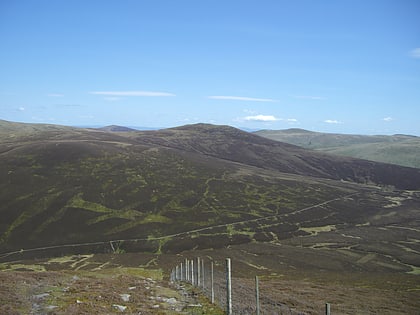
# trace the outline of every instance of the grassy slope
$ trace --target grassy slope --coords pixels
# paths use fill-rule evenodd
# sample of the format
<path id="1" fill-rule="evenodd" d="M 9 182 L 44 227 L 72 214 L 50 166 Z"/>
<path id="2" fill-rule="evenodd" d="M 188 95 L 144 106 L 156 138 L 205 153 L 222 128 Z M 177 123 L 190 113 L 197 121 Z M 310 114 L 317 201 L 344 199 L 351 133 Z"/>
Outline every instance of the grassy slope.
<path id="1" fill-rule="evenodd" d="M 362 144 L 356 144 L 349 146 L 322 149 L 322 151 L 333 154 L 348 156 L 381 162 L 411 167 L 420 168 L 420 139 L 414 139 L 395 143 L 384 143 Z"/>
<path id="2" fill-rule="evenodd" d="M 354 135 L 338 134 L 314 132 L 301 129 L 288 129 L 286 130 L 265 130 L 257 131 L 256 134 L 270 139 L 300 146 L 307 149 L 313 149 L 332 154 L 357 158 L 362 159 L 411 167 L 420 168 L 420 138 L 418 137 L 404 135 L 382 136 L 380 135 L 376 136 Z"/>
<path id="3" fill-rule="evenodd" d="M 379 135 L 365 135 L 343 134 L 327 133 L 315 132 L 302 129 L 292 128 L 293 129 L 277 130 L 263 130 L 255 132 L 255 134 L 274 140 L 294 144 L 302 147 L 314 149 L 333 147 L 345 146 L 374 143 L 390 143 L 401 142 L 416 139 L 419 137 L 404 135 L 395 135 L 391 136 Z"/>
<path id="4" fill-rule="evenodd" d="M 309 149 L 313 149 L 329 153 L 343 156 L 347 156 L 375 161 L 411 167 L 420 168 L 420 137 L 402 135 L 384 136 L 347 135 L 343 134 L 333 134 L 313 132 L 300 129 L 289 129 L 287 130 L 266 130 L 255 132 L 259 135 L 271 139 L 300 146 Z"/>

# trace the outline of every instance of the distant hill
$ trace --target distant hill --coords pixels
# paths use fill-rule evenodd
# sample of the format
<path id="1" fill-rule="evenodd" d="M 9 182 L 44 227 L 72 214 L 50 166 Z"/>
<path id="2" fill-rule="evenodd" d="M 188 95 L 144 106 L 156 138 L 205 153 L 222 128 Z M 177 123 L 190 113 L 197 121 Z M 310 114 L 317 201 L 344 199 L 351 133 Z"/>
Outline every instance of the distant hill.
<path id="1" fill-rule="evenodd" d="M 379 225 L 395 203 L 403 208 L 391 218 L 385 217 L 393 222 L 417 222 L 410 220 L 418 213 L 410 209 L 417 201 L 413 192 L 392 192 L 393 187 L 400 189 L 420 189 L 420 170 L 388 164 L 331 155 L 272 140 L 231 127 L 199 124 L 155 131 L 114 132 L 46 125 L 20 124 L 0 121 L 0 253 L 37 247 L 55 246 L 56 255 L 81 249 L 61 244 L 85 244 L 84 250 L 99 251 L 110 250 L 109 241 L 114 240 L 127 251 L 177 252 L 195 248 L 219 248 L 230 245 L 258 242 L 273 242 L 308 235 L 320 227 L 348 228 L 372 222 Z"/>
<path id="2" fill-rule="evenodd" d="M 411 167 L 420 168 L 420 137 L 405 135 L 394 135 L 390 136 L 380 135 L 352 135 L 314 132 L 301 129 L 294 128 L 283 130 L 263 130 L 255 132 L 255 134 L 274 140 L 300 146 L 304 148 L 317 150 L 333 154 L 358 158 L 387 163 Z"/>
<path id="3" fill-rule="evenodd" d="M 134 129 L 127 127 L 115 125 L 109 125 L 111 126 L 100 127 L 102 128 L 97 128 L 98 130 L 112 132 L 129 132 L 136 131 L 136 129 Z"/>

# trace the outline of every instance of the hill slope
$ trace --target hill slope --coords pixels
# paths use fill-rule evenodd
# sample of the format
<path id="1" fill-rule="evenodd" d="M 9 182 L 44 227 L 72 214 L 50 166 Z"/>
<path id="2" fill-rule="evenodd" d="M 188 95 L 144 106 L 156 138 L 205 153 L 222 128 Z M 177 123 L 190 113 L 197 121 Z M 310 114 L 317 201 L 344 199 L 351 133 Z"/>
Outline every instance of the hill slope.
<path id="1" fill-rule="evenodd" d="M 158 131 L 119 133 L 47 126 L 13 125 L 1 123 L 0 130 L 3 139 L 0 145 L 0 211 L 2 218 L 0 222 L 0 252 L 38 247 L 59 245 L 57 253 L 72 251 L 72 246 L 63 248 L 63 244 L 86 243 L 86 250 L 110 250 L 109 240 L 134 240 L 123 244 L 125 250 L 177 252 L 186 249 L 215 247 L 259 241 L 271 241 L 309 234 L 301 227 L 331 224 L 363 224 L 389 202 L 384 195 L 371 194 L 378 189 L 343 181 L 389 185 L 404 189 L 418 189 L 420 185 L 420 170 L 347 158 L 331 156 L 276 142 L 226 126 L 194 125 Z M 340 209 L 311 207 L 318 204 L 325 206 L 341 200 Z M 350 211 L 357 201 L 350 196 L 361 194 L 366 200 Z M 29 128 L 31 132 L 20 132 Z M 10 142 L 10 134 L 15 135 Z"/>
<path id="2" fill-rule="evenodd" d="M 255 132 L 255 134 L 274 140 L 300 146 L 304 148 L 317 150 L 337 155 L 346 156 L 386 163 L 396 164 L 397 165 L 420 168 L 420 138 L 415 136 L 401 135 L 385 136 L 381 135 L 371 136 L 322 133 L 293 128 L 285 130 L 263 130 Z"/>

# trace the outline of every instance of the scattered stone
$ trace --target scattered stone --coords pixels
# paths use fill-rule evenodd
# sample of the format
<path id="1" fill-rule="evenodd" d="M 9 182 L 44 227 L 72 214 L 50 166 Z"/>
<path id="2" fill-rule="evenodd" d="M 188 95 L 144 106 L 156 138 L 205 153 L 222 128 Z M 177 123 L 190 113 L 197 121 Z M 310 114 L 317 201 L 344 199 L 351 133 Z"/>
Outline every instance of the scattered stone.
<path id="1" fill-rule="evenodd" d="M 45 307 L 47 310 L 53 310 L 59 307 L 55 305 L 49 305 Z"/>
<path id="2" fill-rule="evenodd" d="M 125 302 L 128 302 L 130 298 L 131 295 L 129 294 L 120 294 L 121 299 Z"/>
<path id="3" fill-rule="evenodd" d="M 150 278 L 146 278 L 146 280 L 150 283 L 155 284 L 156 282 L 156 281 Z"/>
<path id="4" fill-rule="evenodd" d="M 133 287 L 129 287 L 128 290 L 135 290 L 136 288 L 136 286 L 131 286 Z"/>
<path id="5" fill-rule="evenodd" d="M 83 302 L 79 300 L 76 300 L 77 305 L 78 304 L 82 304 Z"/>
<path id="6" fill-rule="evenodd" d="M 176 304 L 178 301 L 174 298 L 169 298 L 165 300 L 165 302 L 171 305 Z"/>
<path id="7" fill-rule="evenodd" d="M 120 312 L 124 312 L 127 308 L 127 306 L 120 305 L 116 304 L 111 305 L 116 309 L 120 311 Z"/>
<path id="8" fill-rule="evenodd" d="M 51 295 L 48 293 L 42 293 L 44 294 L 33 295 L 33 299 L 38 300 L 44 299 L 45 298 Z"/>
<path id="9" fill-rule="evenodd" d="M 156 304 L 151 307 L 155 308 L 160 308 L 160 305 L 158 304 Z"/>

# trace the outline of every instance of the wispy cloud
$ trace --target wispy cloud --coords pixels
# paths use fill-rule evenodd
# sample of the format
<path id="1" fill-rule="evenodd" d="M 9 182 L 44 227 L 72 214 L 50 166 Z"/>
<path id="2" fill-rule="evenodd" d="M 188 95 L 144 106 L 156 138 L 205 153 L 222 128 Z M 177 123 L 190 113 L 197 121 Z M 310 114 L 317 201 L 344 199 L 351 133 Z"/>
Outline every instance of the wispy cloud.
<path id="1" fill-rule="evenodd" d="M 337 120 L 334 120 L 328 119 L 323 121 L 326 123 L 331 124 L 340 124 L 343 123 Z"/>
<path id="2" fill-rule="evenodd" d="M 248 109 L 244 109 L 243 112 L 247 114 L 252 115 L 257 114 L 257 112 L 253 110 Z"/>
<path id="3" fill-rule="evenodd" d="M 256 115 L 252 116 L 248 116 L 244 118 L 244 120 L 249 121 L 254 121 L 269 122 L 278 121 L 279 119 L 272 115 Z"/>
<path id="4" fill-rule="evenodd" d="M 72 104 L 68 103 L 70 104 L 55 104 L 55 106 L 60 107 L 82 107 L 82 105 L 78 104 Z"/>
<path id="5" fill-rule="evenodd" d="M 393 120 L 393 118 L 391 117 L 386 117 L 382 119 L 384 120 L 382 121 L 389 122 Z"/>
<path id="6" fill-rule="evenodd" d="M 95 95 L 100 95 L 110 97 L 135 96 L 146 97 L 169 97 L 176 96 L 176 95 L 172 93 L 153 91 L 93 91 L 88 93 Z"/>
<path id="7" fill-rule="evenodd" d="M 411 57 L 416 58 L 420 58 L 420 48 L 416 48 L 412 50 L 411 50 L 409 54 L 410 54 Z"/>
<path id="8" fill-rule="evenodd" d="M 288 118 L 290 119 L 285 119 L 285 121 L 287 121 L 289 123 L 296 123 L 299 121 L 297 119 L 293 118 Z"/>
<path id="9" fill-rule="evenodd" d="M 294 98 L 299 99 L 316 100 L 324 100 L 327 98 L 319 96 L 315 96 L 299 95 L 295 95 Z"/>
<path id="10" fill-rule="evenodd" d="M 276 100 L 268 98 L 256 98 L 252 97 L 236 96 L 208 96 L 209 99 L 222 100 L 227 100 L 244 101 L 263 102 L 276 102 Z"/>
<path id="11" fill-rule="evenodd" d="M 64 94 L 58 93 L 50 93 L 46 95 L 49 97 L 64 97 Z"/>
<path id="12" fill-rule="evenodd" d="M 111 96 L 106 96 L 108 97 L 104 97 L 104 100 L 108 101 L 113 102 L 121 100 L 121 97 Z"/>
<path id="13" fill-rule="evenodd" d="M 25 108 L 24 107 L 20 107 L 19 106 L 18 111 L 22 111 L 20 112 L 25 111 Z"/>

